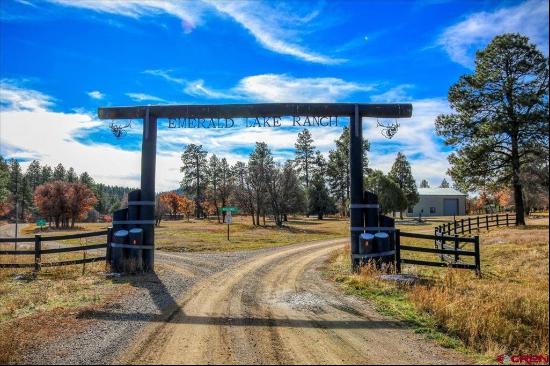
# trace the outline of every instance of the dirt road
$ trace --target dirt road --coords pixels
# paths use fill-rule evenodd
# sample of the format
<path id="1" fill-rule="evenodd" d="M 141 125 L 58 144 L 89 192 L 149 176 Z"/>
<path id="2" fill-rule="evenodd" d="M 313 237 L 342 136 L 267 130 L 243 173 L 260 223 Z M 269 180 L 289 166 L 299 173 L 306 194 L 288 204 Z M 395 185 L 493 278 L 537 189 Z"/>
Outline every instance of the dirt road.
<path id="1" fill-rule="evenodd" d="M 344 244 L 340 239 L 285 247 L 246 258 L 195 283 L 167 315 L 166 321 L 149 323 L 129 348 L 116 361 L 123 363 L 190 364 L 198 363 L 231 364 L 291 364 L 402 363 L 419 364 L 464 363 L 469 361 L 455 352 L 444 349 L 424 339 L 397 321 L 380 315 L 366 302 L 351 296 L 346 296 L 332 284 L 322 278 L 317 268 L 330 253 Z M 191 273 L 197 268 L 174 261 L 181 274 Z"/>

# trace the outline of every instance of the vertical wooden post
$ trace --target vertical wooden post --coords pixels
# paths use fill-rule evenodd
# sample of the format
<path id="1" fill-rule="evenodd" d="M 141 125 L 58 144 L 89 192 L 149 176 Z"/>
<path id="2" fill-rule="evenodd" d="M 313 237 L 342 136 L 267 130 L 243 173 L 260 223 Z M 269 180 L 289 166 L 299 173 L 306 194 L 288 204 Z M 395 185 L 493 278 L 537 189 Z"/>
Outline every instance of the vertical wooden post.
<path id="1" fill-rule="evenodd" d="M 350 163 L 350 224 L 351 228 L 363 226 L 363 209 L 358 207 L 354 208 L 354 204 L 363 204 L 363 165 L 362 156 L 363 158 L 362 121 L 359 112 L 358 105 L 355 105 L 355 110 L 354 114 L 350 116 L 350 122 L 349 126 L 350 140 L 349 151 Z M 359 240 L 360 232 L 356 231 L 350 230 L 351 254 L 359 254 Z M 357 271 L 359 267 L 359 260 L 352 257 L 352 268 Z"/>
<path id="2" fill-rule="evenodd" d="M 490 216 L 486 215 L 486 228 L 488 232 L 489 230 L 489 217 Z"/>
<path id="3" fill-rule="evenodd" d="M 508 228 L 509 224 L 509 215 L 510 214 L 506 213 L 506 225 Z"/>
<path id="4" fill-rule="evenodd" d="M 457 222 L 458 221 L 454 220 L 454 233 L 456 236 L 457 232 Z"/>
<path id="5" fill-rule="evenodd" d="M 35 259 L 34 268 L 35 272 L 39 272 L 41 269 L 41 234 L 36 234 L 34 243 L 35 243 L 34 251 L 34 255 Z"/>
<path id="6" fill-rule="evenodd" d="M 497 212 L 496 217 L 496 225 L 498 228 L 499 224 L 499 215 Z"/>
<path id="7" fill-rule="evenodd" d="M 143 128 L 142 150 L 141 163 L 141 201 L 150 202 L 155 202 L 155 180 L 156 158 L 157 128 L 157 116 L 150 115 L 148 107 L 145 113 Z M 144 223 L 140 225 L 143 230 L 143 245 L 154 247 L 154 215 L 155 205 L 144 205 L 140 207 L 139 216 L 139 220 Z M 144 271 L 154 271 L 154 248 L 147 250 L 143 250 L 143 263 Z"/>
<path id="8" fill-rule="evenodd" d="M 479 236 L 476 235 L 474 238 L 475 239 L 474 244 L 475 259 L 476 275 L 479 277 L 481 277 L 480 258 L 480 253 Z"/>
<path id="9" fill-rule="evenodd" d="M 400 244 L 400 231 L 398 228 L 395 232 L 396 237 L 395 248 L 395 258 L 396 264 L 395 262 L 396 269 L 396 273 L 401 273 L 401 263 Z"/>
<path id="10" fill-rule="evenodd" d="M 113 228 L 111 227 L 110 226 L 107 230 L 107 238 L 106 257 L 106 264 L 110 269 L 111 255 L 111 248 L 112 234 Z"/>
<path id="11" fill-rule="evenodd" d="M 454 236 L 454 241 L 455 259 L 455 263 L 459 261 L 459 256 L 457 252 L 459 249 L 459 243 L 458 236 L 456 233 Z"/>
<path id="12" fill-rule="evenodd" d="M 480 218 L 481 217 L 477 216 L 477 230 L 479 233 L 480 229 Z"/>
<path id="13" fill-rule="evenodd" d="M 461 233 L 463 236 L 464 232 L 464 219 L 461 219 Z"/>
<path id="14" fill-rule="evenodd" d="M 471 219 L 472 218 L 468 217 L 468 233 L 471 234 Z"/>

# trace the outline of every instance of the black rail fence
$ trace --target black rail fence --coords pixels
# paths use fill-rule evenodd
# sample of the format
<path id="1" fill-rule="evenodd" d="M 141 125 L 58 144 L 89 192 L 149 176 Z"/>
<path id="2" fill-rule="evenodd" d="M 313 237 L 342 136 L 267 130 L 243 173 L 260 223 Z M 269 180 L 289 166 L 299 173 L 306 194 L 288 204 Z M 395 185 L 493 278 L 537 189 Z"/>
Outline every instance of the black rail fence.
<path id="1" fill-rule="evenodd" d="M 12 238 L 0 238 L 0 244 L 5 243 L 34 243 L 34 249 L 30 250 L 0 250 L 0 259 L 4 255 L 34 255 L 34 263 L 4 263 L 0 262 L 0 268 L 34 268 L 35 271 L 40 271 L 42 267 L 50 267 L 71 265 L 82 264 L 100 261 L 107 261 L 109 256 L 110 251 L 107 244 L 111 234 L 111 228 L 106 230 L 84 233 L 43 237 L 37 233 L 34 237 Z M 42 256 L 48 254 L 65 253 L 79 251 L 96 250 L 99 249 L 106 249 L 106 254 L 103 256 L 96 256 L 88 258 L 51 262 L 42 262 Z M 80 246 L 70 246 L 58 248 L 46 249 L 42 249 L 42 242 L 59 241 L 74 239 L 88 238 L 102 236 L 107 239 L 105 243 Z"/>
<path id="2" fill-rule="evenodd" d="M 416 233 L 411 233 L 403 232 L 397 229 L 396 234 L 395 257 L 395 264 L 397 273 L 401 273 L 402 264 L 406 264 L 439 267 L 447 267 L 474 270 L 479 278 L 481 275 L 480 248 L 479 236 L 469 237 L 460 237 L 457 235 L 450 236 L 436 233 L 436 235 Z M 403 258 L 403 252 L 414 252 L 427 253 L 439 255 L 439 261 L 432 261 Z M 410 245 L 401 245 L 401 239 L 405 237 L 428 240 L 434 240 L 435 248 L 429 248 L 424 246 Z M 465 250 L 464 246 L 468 244 L 473 244 L 473 250 Z M 464 261 L 462 257 L 473 257 L 473 262 Z M 452 242 L 452 246 L 447 244 Z"/>
<path id="3" fill-rule="evenodd" d="M 465 218 L 458 220 L 454 220 L 441 225 L 435 228 L 435 232 L 444 235 L 456 235 L 458 234 L 463 235 L 467 233 L 470 234 L 474 231 L 478 232 L 483 229 L 488 230 L 493 227 L 516 225 L 516 216 L 512 213 L 501 214 L 485 215 Z"/>

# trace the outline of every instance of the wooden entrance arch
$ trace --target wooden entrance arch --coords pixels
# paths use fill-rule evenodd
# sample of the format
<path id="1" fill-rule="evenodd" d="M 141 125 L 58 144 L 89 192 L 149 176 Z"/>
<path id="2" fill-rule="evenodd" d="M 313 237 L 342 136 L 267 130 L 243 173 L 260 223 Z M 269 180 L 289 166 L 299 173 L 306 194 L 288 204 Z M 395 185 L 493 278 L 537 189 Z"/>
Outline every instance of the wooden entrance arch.
<path id="1" fill-rule="evenodd" d="M 99 118 L 112 120 L 125 119 L 143 119 L 143 132 L 141 166 L 141 202 L 151 202 L 155 200 L 155 175 L 157 128 L 157 120 L 162 118 L 173 119 L 195 119 L 278 118 L 288 116 L 329 117 L 349 117 L 350 145 L 350 213 L 350 232 L 352 260 L 354 265 L 358 263 L 353 255 L 359 254 L 359 232 L 351 229 L 364 226 L 361 205 L 363 198 L 362 121 L 362 117 L 387 118 L 410 118 L 412 114 L 412 104 L 372 104 L 350 103 L 267 103 L 259 104 L 186 105 L 166 105 L 111 107 L 99 107 L 98 112 Z M 154 247 L 154 205 L 141 205 L 139 225 L 143 228 L 143 245 Z M 149 270 L 154 270 L 154 250 L 144 250 L 144 266 Z"/>

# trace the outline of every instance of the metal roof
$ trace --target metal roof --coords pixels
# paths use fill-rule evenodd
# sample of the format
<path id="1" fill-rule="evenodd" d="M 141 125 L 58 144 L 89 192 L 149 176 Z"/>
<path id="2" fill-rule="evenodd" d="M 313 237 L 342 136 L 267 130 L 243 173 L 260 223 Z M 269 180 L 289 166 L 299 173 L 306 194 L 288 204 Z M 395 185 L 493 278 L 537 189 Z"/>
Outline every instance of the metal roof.
<path id="1" fill-rule="evenodd" d="M 438 187 L 434 188 L 418 188 L 418 192 L 420 196 L 426 196 L 430 195 L 441 196 L 466 196 L 466 194 L 459 191 L 453 188 L 441 188 Z"/>

